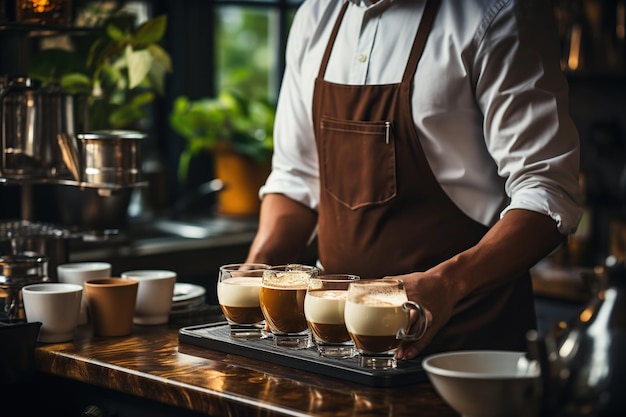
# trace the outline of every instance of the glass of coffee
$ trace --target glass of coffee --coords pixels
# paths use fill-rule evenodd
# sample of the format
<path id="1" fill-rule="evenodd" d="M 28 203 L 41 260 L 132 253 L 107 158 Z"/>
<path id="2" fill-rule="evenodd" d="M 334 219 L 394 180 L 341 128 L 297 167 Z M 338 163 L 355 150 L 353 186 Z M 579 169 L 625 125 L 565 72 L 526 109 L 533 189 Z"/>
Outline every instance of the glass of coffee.
<path id="1" fill-rule="evenodd" d="M 364 367 L 374 369 L 389 369 L 397 367 L 395 354 L 402 340 L 419 340 L 424 334 L 428 326 L 428 320 L 422 307 L 417 303 L 409 301 L 402 281 L 396 280 L 361 280 L 350 283 L 348 291 L 344 315 L 346 326 L 358 352 L 359 364 Z M 411 318 L 412 310 L 416 318 L 413 324 Z"/>
<path id="2" fill-rule="evenodd" d="M 309 280 L 318 276 L 319 272 L 318 268 L 310 266 L 297 264 L 274 266 L 263 271 L 263 277 L 260 295 L 260 302 L 262 311 L 269 329 L 273 336 L 273 344 L 278 347 L 301 349 L 312 346 L 311 334 L 304 313 L 304 302 Z"/>
<path id="3" fill-rule="evenodd" d="M 329 274 L 310 279 L 304 303 L 304 313 L 320 356 L 332 358 L 350 358 L 356 354 L 354 344 L 349 335 L 344 320 L 344 312 L 349 284 L 360 279 L 358 275 L 344 274 Z"/>
<path id="4" fill-rule="evenodd" d="M 230 337 L 237 339 L 258 339 L 267 337 L 264 318 L 260 304 L 260 290 L 262 282 L 263 272 L 271 265 L 252 263 L 225 264 L 220 267 L 217 288 L 218 301 L 229 326 Z"/>

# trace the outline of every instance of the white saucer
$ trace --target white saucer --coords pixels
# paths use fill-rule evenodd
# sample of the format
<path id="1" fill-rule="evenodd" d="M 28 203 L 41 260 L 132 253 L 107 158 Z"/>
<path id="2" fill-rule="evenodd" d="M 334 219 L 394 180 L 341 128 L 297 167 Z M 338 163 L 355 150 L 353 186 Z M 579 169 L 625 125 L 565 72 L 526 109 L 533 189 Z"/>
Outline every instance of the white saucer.
<path id="1" fill-rule="evenodd" d="M 204 287 L 198 285 L 185 283 L 176 283 L 174 287 L 174 291 L 172 301 L 172 309 L 176 309 L 190 305 L 199 303 L 203 302 L 205 298 L 206 290 Z"/>

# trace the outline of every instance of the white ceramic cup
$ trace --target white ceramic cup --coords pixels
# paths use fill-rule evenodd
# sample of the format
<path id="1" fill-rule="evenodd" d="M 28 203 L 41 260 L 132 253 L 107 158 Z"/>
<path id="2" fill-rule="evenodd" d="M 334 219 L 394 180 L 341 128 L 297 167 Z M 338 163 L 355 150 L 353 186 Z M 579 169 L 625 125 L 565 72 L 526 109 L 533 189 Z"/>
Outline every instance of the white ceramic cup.
<path id="1" fill-rule="evenodd" d="M 84 289 L 84 284 L 87 280 L 99 278 L 107 278 L 111 276 L 111 264 L 107 262 L 78 262 L 62 264 L 57 266 L 57 274 L 59 282 L 76 284 L 81 285 Z M 79 325 L 83 325 L 89 322 L 87 297 L 85 291 L 83 291 L 79 320 Z"/>
<path id="2" fill-rule="evenodd" d="M 53 282 L 48 283 L 33 284 L 22 287 L 23 303 L 27 322 L 42 322 L 37 341 L 44 343 L 52 343 L 65 342 L 73 340 L 75 331 L 78 324 L 83 289 L 82 285 Z"/>
<path id="3" fill-rule="evenodd" d="M 168 270 L 134 270 L 121 273 L 122 278 L 135 280 L 139 282 L 135 311 L 133 322 L 139 325 L 155 325 L 167 323 L 168 321 L 172 303 L 174 288 L 176 282 L 177 276 L 176 272 Z"/>

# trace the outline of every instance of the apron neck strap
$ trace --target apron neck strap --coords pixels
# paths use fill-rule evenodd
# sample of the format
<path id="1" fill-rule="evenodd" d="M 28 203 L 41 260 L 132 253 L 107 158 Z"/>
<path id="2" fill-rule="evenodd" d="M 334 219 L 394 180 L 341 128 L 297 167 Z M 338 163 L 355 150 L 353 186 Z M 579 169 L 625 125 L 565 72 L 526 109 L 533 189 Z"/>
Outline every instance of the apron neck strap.
<path id="1" fill-rule="evenodd" d="M 403 82 L 410 82 L 413 78 L 422 55 L 440 4 L 440 0 L 427 0 L 423 15 L 413 44 L 411 53 L 403 77 Z"/>
<path id="2" fill-rule="evenodd" d="M 338 31 L 348 6 L 350 0 L 346 0 L 334 25 L 333 30 L 331 33 L 328 45 L 327 46 L 321 63 L 318 75 L 318 79 L 323 79 L 329 61 L 330 55 L 334 45 Z"/>

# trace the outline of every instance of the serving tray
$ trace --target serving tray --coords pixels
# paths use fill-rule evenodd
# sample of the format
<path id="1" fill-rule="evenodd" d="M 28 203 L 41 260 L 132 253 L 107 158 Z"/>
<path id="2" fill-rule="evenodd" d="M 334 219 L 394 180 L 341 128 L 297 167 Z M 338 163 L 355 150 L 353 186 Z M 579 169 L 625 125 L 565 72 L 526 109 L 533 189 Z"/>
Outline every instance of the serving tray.
<path id="1" fill-rule="evenodd" d="M 422 358 L 398 361 L 398 368 L 385 370 L 372 370 L 359 366 L 357 358 L 337 359 L 320 357 L 315 347 L 297 350 L 277 347 L 273 346 L 271 337 L 259 340 L 236 340 L 230 338 L 227 322 L 219 322 L 185 327 L 179 329 L 179 342 L 243 356 L 268 362 L 345 380 L 373 387 L 393 387 L 426 382 L 428 379 L 422 367 Z"/>

